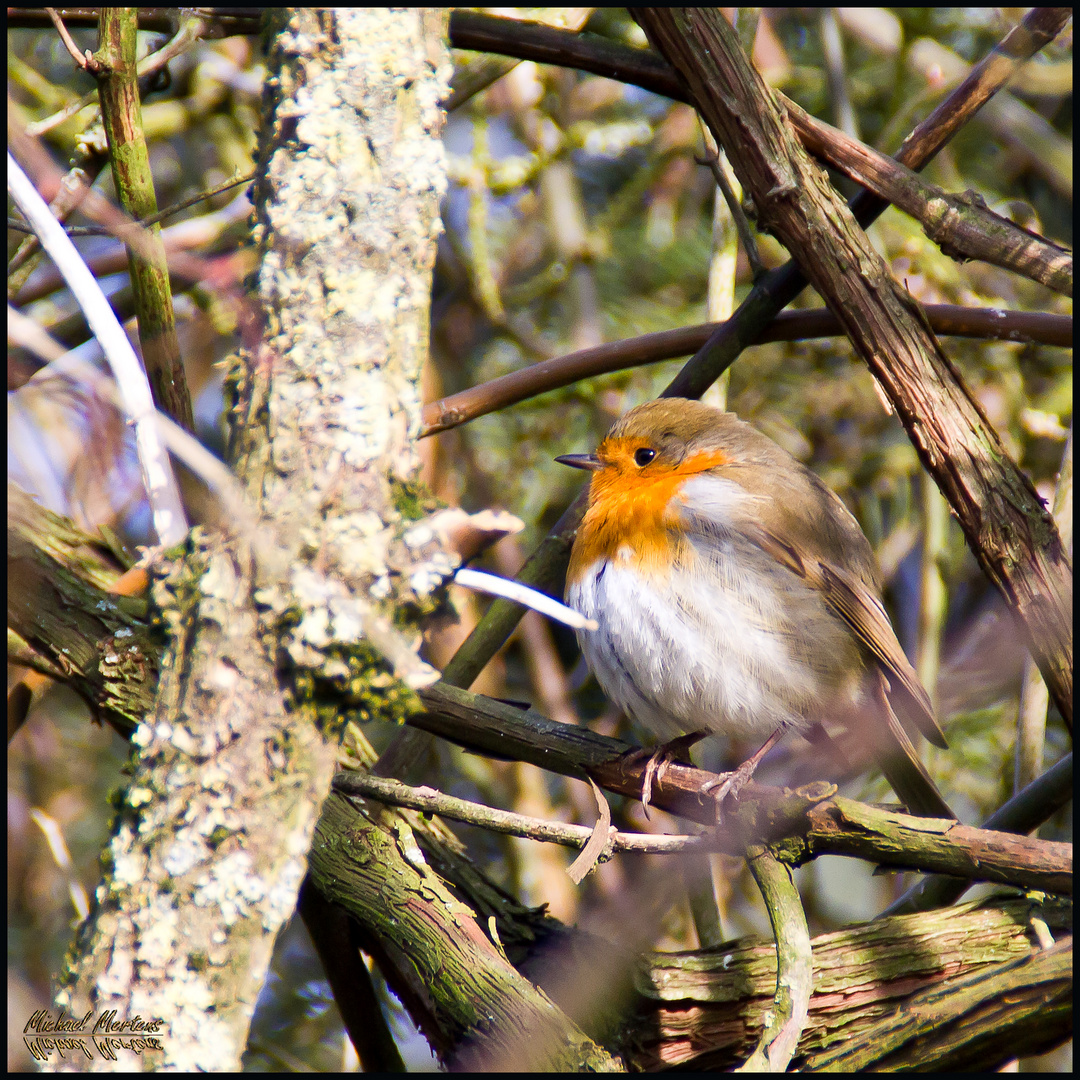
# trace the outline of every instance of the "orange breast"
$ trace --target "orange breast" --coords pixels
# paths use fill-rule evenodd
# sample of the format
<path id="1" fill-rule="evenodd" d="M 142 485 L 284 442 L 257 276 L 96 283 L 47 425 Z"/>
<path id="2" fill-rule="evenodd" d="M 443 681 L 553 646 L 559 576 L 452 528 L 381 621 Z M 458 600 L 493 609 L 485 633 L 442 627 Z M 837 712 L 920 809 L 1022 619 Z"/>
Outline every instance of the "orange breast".
<path id="1" fill-rule="evenodd" d="M 690 477 L 723 463 L 725 459 L 721 452 L 713 451 L 691 455 L 674 467 L 658 461 L 642 469 L 634 465 L 631 454 L 643 444 L 638 440 L 605 440 L 597 452 L 606 466 L 593 474 L 590 484 L 588 507 L 577 533 L 568 570 L 568 583 L 573 584 L 597 561 L 602 559 L 629 564 L 648 577 L 666 576 L 680 545 L 678 509 L 673 500 L 682 484 Z"/>

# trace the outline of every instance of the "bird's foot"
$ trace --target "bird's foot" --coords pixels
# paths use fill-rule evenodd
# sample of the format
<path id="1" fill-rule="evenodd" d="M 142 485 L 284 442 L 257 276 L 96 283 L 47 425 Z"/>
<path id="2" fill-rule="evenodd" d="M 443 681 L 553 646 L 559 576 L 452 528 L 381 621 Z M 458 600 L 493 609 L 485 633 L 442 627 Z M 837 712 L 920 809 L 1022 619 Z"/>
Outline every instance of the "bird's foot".
<path id="1" fill-rule="evenodd" d="M 714 794 L 716 819 L 718 825 L 722 820 L 722 807 L 725 800 L 730 797 L 737 800 L 740 793 L 752 777 L 762 759 L 783 735 L 783 728 L 776 730 L 758 751 L 734 770 L 706 783 L 702 789 L 703 794 Z"/>
<path id="2" fill-rule="evenodd" d="M 626 753 L 625 757 L 628 762 L 636 762 L 647 754 L 648 758 L 643 778 L 641 800 L 646 817 L 650 817 L 649 809 L 654 785 L 662 783 L 665 775 L 672 763 L 691 765 L 688 756 L 689 749 L 710 733 L 706 731 L 697 731 L 673 739 L 658 746 L 651 751 L 644 748 L 636 748 Z"/>
<path id="3" fill-rule="evenodd" d="M 701 790 L 703 795 L 712 795 L 715 801 L 716 823 L 720 824 L 723 818 L 722 809 L 724 803 L 729 797 L 737 801 L 740 793 L 752 777 L 758 762 L 751 758 L 732 771 L 718 776 L 704 785 Z"/>

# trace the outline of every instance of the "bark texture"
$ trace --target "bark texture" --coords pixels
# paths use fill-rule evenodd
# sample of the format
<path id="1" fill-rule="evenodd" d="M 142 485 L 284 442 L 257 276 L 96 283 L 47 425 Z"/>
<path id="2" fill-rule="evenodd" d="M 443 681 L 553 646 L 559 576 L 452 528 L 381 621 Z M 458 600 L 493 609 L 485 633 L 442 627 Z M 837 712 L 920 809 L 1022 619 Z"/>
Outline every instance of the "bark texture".
<path id="1" fill-rule="evenodd" d="M 449 78 L 444 13 L 286 10 L 271 14 L 256 235 L 261 255 L 257 286 L 265 323 L 262 344 L 235 362 L 232 458 L 262 512 L 262 526 L 243 535 L 194 536 L 156 565 L 155 597 L 169 635 L 155 710 L 136 731 L 132 784 L 118 796 L 116 827 L 94 910 L 83 929 L 56 1004 L 72 1015 L 115 1009 L 119 1018 L 159 1018 L 160 1050 L 141 1056 L 121 1050 L 113 1068 L 237 1069 L 278 930 L 292 913 L 345 719 L 408 707 L 412 689 L 432 675 L 385 612 L 408 602 L 415 619 L 451 564 L 428 529 L 413 523 L 425 510 L 411 488 L 416 461 L 410 442 L 419 424 L 418 380 L 426 349 L 430 282 L 443 181 L 440 102 Z"/>

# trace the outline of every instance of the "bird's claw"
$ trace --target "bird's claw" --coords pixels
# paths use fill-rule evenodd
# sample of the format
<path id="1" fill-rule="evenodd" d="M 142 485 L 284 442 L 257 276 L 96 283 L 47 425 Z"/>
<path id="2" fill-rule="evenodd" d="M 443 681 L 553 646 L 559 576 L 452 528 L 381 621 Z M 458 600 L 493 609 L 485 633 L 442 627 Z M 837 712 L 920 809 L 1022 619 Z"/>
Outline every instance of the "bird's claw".
<path id="1" fill-rule="evenodd" d="M 673 763 L 691 764 L 686 758 L 689 749 L 709 733 L 704 731 L 697 731 L 673 739 L 656 747 L 651 753 L 643 748 L 636 748 L 626 754 L 628 760 L 638 759 L 649 752 L 642 783 L 641 802 L 646 818 L 651 819 L 649 811 L 654 785 L 662 784 L 665 776 L 670 767 Z"/>
<path id="2" fill-rule="evenodd" d="M 719 775 L 713 780 L 707 782 L 701 789 L 702 794 L 710 795 L 714 798 L 717 825 L 722 822 L 722 808 L 726 799 L 731 798 L 737 801 L 740 793 L 752 777 L 757 761 L 747 761 L 731 772 Z"/>

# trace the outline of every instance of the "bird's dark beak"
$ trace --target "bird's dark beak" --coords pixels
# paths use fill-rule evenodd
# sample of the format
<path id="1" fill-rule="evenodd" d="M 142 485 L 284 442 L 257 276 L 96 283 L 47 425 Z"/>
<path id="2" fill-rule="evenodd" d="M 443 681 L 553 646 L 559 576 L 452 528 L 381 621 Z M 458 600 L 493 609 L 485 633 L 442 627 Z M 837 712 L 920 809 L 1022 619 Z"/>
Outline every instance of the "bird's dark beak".
<path id="1" fill-rule="evenodd" d="M 597 471 L 601 469 L 603 465 L 599 458 L 594 454 L 569 454 L 555 457 L 556 461 L 568 466 L 589 471 Z"/>

